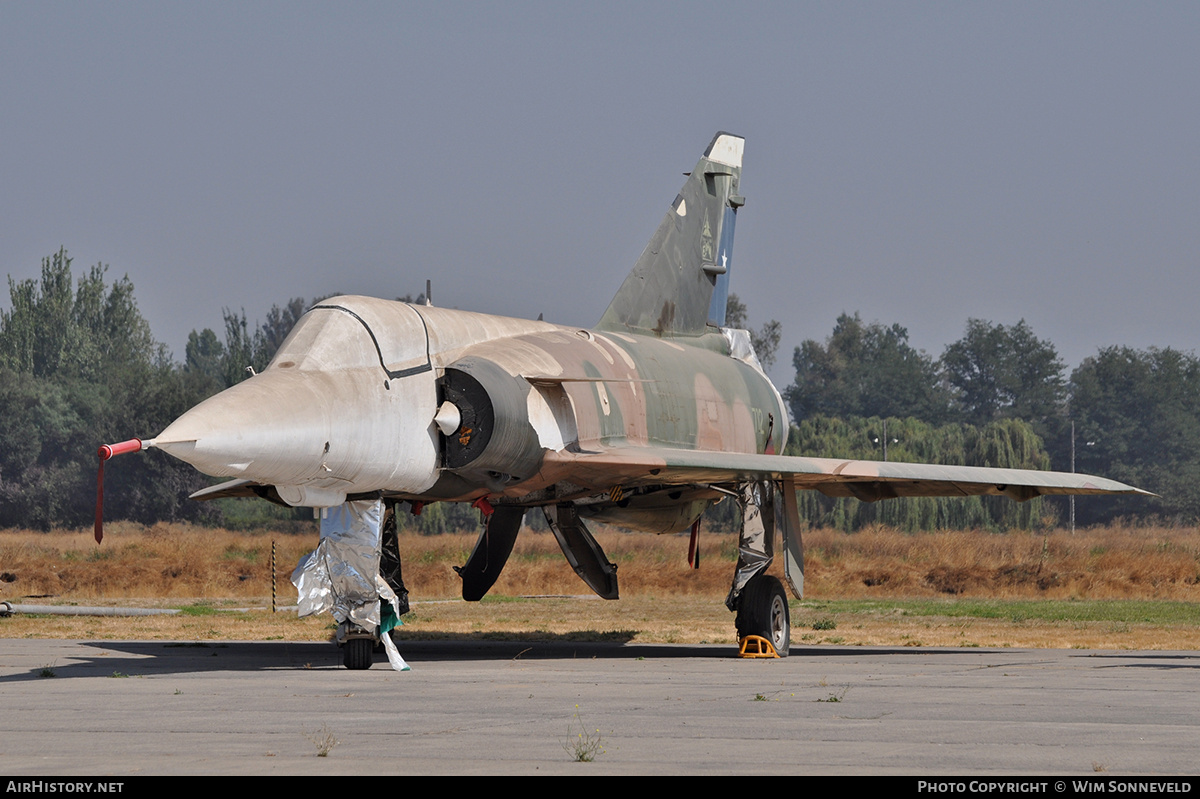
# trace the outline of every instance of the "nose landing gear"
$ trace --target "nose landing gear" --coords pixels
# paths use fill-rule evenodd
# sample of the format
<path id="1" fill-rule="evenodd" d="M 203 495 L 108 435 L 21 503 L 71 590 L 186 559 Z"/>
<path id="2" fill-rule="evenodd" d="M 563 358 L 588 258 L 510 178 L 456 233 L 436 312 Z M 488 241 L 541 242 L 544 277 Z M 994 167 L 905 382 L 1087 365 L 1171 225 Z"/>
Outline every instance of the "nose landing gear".
<path id="1" fill-rule="evenodd" d="M 373 662 L 373 654 L 376 643 L 376 636 L 367 634 L 359 628 L 354 628 L 355 632 L 347 633 L 358 637 L 348 637 L 342 645 L 343 651 L 343 662 L 345 667 L 350 670 L 360 670 L 369 669 Z"/>

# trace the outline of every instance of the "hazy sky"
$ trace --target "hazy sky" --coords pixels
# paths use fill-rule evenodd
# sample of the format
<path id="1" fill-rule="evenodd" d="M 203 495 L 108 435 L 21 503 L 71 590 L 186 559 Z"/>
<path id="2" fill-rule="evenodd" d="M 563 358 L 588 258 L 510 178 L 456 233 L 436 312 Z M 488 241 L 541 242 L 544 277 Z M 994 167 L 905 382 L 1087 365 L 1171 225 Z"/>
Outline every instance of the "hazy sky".
<path id="1" fill-rule="evenodd" d="M 825 339 L 841 311 L 909 328 L 912 343 L 936 356 L 961 335 L 970 316 L 1010 325 L 1023 318 L 1073 366 L 1103 345 L 1197 347 L 1200 258 L 1200 3 L 1011 2 L 999 3 L 593 3 L 15 2 L 0 2 L 0 269 L 17 279 L 38 275 L 41 259 L 65 245 L 79 271 L 100 261 L 131 277 L 155 335 L 181 357 L 189 330 L 221 326 L 221 308 L 245 309 L 252 320 L 291 297 L 344 293 L 415 295 L 432 279 L 435 304 L 589 326 L 597 321 L 714 132 L 724 129 L 747 138 L 732 283 L 756 324 L 774 317 L 784 324 L 777 382 L 791 382 L 791 350 L 805 338 Z"/>

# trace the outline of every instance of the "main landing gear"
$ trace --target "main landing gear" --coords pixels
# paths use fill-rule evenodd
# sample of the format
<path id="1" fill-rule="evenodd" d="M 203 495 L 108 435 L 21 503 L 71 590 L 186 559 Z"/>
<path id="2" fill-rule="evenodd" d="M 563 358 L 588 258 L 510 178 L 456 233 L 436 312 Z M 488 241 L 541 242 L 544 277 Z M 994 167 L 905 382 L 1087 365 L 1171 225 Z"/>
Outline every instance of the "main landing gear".
<path id="1" fill-rule="evenodd" d="M 736 627 L 739 641 L 753 635 L 762 637 L 771 643 L 779 657 L 787 657 L 790 649 L 790 614 L 786 595 L 782 584 L 776 577 L 760 573 L 750 580 L 742 591 L 737 603 Z"/>
<path id="2" fill-rule="evenodd" d="M 768 641 L 779 657 L 787 657 L 790 649 L 790 617 L 787 595 L 781 580 L 766 573 L 774 558 L 774 542 L 776 527 L 780 529 L 784 546 L 784 570 L 796 596 L 801 598 L 803 589 L 803 556 L 794 483 L 785 479 L 779 487 L 768 480 L 740 484 L 738 498 L 743 516 L 739 539 L 739 556 L 732 586 L 725 605 L 736 614 L 736 628 L 740 644 L 753 635 Z"/>

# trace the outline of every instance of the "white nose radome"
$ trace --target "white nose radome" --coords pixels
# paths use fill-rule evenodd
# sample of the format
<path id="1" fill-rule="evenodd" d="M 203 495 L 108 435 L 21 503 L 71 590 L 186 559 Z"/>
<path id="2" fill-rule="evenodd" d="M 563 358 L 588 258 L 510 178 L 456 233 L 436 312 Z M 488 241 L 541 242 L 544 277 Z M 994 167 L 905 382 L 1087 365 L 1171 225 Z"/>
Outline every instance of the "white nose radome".
<path id="1" fill-rule="evenodd" d="M 326 397 L 298 374 L 277 374 L 255 376 L 209 399 L 187 412 L 164 430 L 155 440 L 155 446 L 211 475 L 226 477 L 247 477 L 268 482 L 291 482 L 317 476 L 333 431 L 330 408 Z"/>

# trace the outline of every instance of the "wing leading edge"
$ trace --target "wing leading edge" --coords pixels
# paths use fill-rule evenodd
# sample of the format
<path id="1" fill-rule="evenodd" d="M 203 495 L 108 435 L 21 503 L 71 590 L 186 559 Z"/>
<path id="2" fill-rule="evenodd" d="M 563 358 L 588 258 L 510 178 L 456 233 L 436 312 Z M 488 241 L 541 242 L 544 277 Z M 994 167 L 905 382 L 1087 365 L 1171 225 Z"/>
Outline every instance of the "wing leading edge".
<path id="1" fill-rule="evenodd" d="M 574 453 L 565 451 L 546 455 L 576 480 L 600 486 L 622 478 L 626 484 L 679 484 L 743 482 L 752 480 L 788 478 L 798 488 L 816 490 L 833 497 L 852 497 L 866 501 L 900 497 L 946 497 L 996 495 L 1024 501 L 1043 495 L 1154 494 L 1113 480 L 1085 474 L 1046 471 L 853 460 L 653 448 L 620 448 L 597 452 Z"/>

